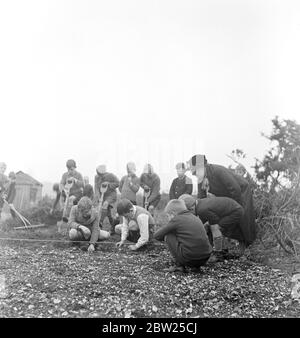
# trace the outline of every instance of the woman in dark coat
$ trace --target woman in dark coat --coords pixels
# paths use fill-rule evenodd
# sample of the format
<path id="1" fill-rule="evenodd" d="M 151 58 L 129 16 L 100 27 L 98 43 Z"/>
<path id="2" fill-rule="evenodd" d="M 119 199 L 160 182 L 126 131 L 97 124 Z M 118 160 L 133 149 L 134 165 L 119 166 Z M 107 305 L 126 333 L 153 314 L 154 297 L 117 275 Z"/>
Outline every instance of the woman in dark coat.
<path id="1" fill-rule="evenodd" d="M 256 233 L 255 214 L 253 204 L 253 200 L 252 191 L 248 181 L 239 175 L 235 174 L 225 167 L 220 165 L 206 163 L 207 161 L 204 155 L 194 155 L 188 163 L 193 175 L 197 176 L 198 180 L 198 198 L 202 198 L 207 197 L 208 192 L 219 197 L 230 197 L 244 207 L 244 215 L 241 224 L 241 229 L 243 232 L 243 236 L 245 239 L 245 246 L 249 246 L 256 238 Z"/>

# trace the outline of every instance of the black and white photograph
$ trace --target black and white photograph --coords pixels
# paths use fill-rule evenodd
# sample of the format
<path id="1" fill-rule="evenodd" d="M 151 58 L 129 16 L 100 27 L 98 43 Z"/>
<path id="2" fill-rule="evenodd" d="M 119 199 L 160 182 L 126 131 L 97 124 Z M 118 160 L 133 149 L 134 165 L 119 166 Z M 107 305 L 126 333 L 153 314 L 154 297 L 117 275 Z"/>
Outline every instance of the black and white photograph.
<path id="1" fill-rule="evenodd" d="M 201 334 L 201 325 L 211 318 L 225 319 L 300 318 L 300 2 L 296 0 L 22 0 L 4 1 L 0 3 L 0 136 L 0 327 L 5 319 L 58 319 L 63 323 L 72 318 L 72 329 L 88 327 L 90 322 L 98 327 L 93 334 L 120 334 L 129 335 L 166 333 Z"/>

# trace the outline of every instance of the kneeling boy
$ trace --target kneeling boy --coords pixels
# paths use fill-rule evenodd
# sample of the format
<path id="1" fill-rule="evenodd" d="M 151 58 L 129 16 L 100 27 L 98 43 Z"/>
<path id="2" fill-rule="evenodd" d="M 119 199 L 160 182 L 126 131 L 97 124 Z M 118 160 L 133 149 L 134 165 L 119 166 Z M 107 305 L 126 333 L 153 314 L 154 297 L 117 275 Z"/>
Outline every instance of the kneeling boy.
<path id="1" fill-rule="evenodd" d="M 127 199 L 122 199 L 117 206 L 117 212 L 123 219 L 123 224 L 120 224 L 115 227 L 115 232 L 121 234 L 121 241 L 117 243 L 118 247 L 122 246 L 125 240 L 127 239 L 130 241 L 137 243 L 134 245 L 130 245 L 129 248 L 131 250 L 136 250 L 147 244 L 152 237 L 154 225 L 155 223 L 153 218 L 149 211 L 139 206 L 135 206 Z"/>
<path id="2" fill-rule="evenodd" d="M 88 197 L 84 196 L 79 201 L 77 205 L 73 206 L 71 210 L 68 224 L 70 229 L 69 232 L 69 237 L 71 241 L 80 241 L 89 240 L 90 246 L 89 244 L 88 251 L 92 253 L 95 249 L 95 245 L 98 240 L 108 239 L 110 236 L 109 232 L 99 229 L 99 216 L 96 210 L 92 205 L 92 201 Z"/>
<path id="3" fill-rule="evenodd" d="M 185 271 L 185 266 L 189 266 L 194 268 L 198 268 L 206 263 L 211 254 L 212 250 L 206 231 L 201 220 L 194 215 L 189 211 L 187 209 L 183 201 L 174 199 L 169 201 L 165 209 L 169 220 L 169 223 L 154 233 L 154 238 L 161 241 L 165 240 L 174 259 L 176 265 L 169 270 L 170 272 L 181 271 Z"/>

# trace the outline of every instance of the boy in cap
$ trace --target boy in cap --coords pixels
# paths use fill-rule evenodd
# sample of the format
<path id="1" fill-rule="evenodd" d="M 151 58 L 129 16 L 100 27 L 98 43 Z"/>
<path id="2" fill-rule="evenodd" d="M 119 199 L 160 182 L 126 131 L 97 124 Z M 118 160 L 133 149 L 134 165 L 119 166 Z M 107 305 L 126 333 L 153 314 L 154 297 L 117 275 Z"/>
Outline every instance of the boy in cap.
<path id="1" fill-rule="evenodd" d="M 186 207 L 183 201 L 174 199 L 169 201 L 165 209 L 169 220 L 168 224 L 164 226 L 155 232 L 154 237 L 155 239 L 166 242 L 169 248 L 171 254 L 175 262 L 175 266 L 168 270 L 171 272 L 179 271 L 184 272 L 186 266 L 192 267 L 194 270 L 205 264 L 211 255 L 212 249 L 205 229 L 201 220 L 191 213 Z"/>
<path id="2" fill-rule="evenodd" d="M 84 196 L 79 201 L 77 205 L 73 206 L 71 210 L 68 224 L 70 229 L 69 232 L 69 237 L 71 241 L 80 241 L 89 240 L 89 244 L 88 251 L 91 252 L 95 251 L 95 245 L 98 240 L 108 239 L 110 236 L 109 232 L 99 229 L 99 218 L 98 214 L 96 210 L 93 206 L 92 201 L 88 197 Z"/>
<path id="3" fill-rule="evenodd" d="M 169 195 L 170 200 L 173 199 L 178 199 L 181 195 L 186 194 L 192 194 L 193 188 L 193 184 L 191 179 L 185 175 L 186 171 L 186 168 L 184 163 L 177 163 L 176 166 L 177 173 L 178 177 L 174 179 L 172 183 L 170 188 Z"/>
<path id="4" fill-rule="evenodd" d="M 201 219 L 203 223 L 208 222 L 213 239 L 214 246 L 216 257 L 221 260 L 225 252 L 223 250 L 223 236 L 237 240 L 243 244 L 245 240 L 241 223 L 244 214 L 244 210 L 242 206 L 231 198 L 225 197 L 216 197 L 212 198 L 194 199 L 191 195 L 184 194 L 178 199 L 184 201 L 187 208 L 189 210 Z"/>
<path id="5" fill-rule="evenodd" d="M 155 173 L 152 165 L 148 163 L 144 167 L 143 173 L 140 178 L 140 184 L 144 192 L 143 204 L 146 209 L 153 215 L 154 209 L 158 204 L 161 198 L 160 191 L 160 180 L 159 176 Z M 149 194 L 147 201 L 148 205 L 145 205 L 146 197 L 144 195 Z"/>
<path id="6" fill-rule="evenodd" d="M 135 173 L 136 171 L 136 167 L 134 163 L 133 162 L 129 162 L 126 166 L 127 171 L 127 175 L 122 177 L 120 182 L 119 189 L 120 193 L 121 191 L 121 199 L 128 199 L 134 205 L 136 205 L 136 195 L 140 187 L 139 180 Z"/>
<path id="7" fill-rule="evenodd" d="M 111 213 L 113 206 L 117 199 L 117 192 L 116 190 L 119 185 L 119 180 L 114 174 L 107 172 L 105 165 L 99 165 L 96 169 L 96 173 L 94 183 L 94 190 L 95 198 L 94 196 L 95 202 L 99 204 L 100 198 L 103 192 L 103 201 L 101 209 L 100 226 L 101 228 L 105 217 L 108 217 L 111 228 L 111 234 L 114 234 L 115 230 L 114 227 L 115 223 Z"/>
<path id="8" fill-rule="evenodd" d="M 69 202 L 72 207 L 73 202 L 76 198 L 78 199 L 82 197 L 82 189 L 84 185 L 82 175 L 77 171 L 76 170 L 76 162 L 72 159 L 71 159 L 66 162 L 67 172 L 65 172 L 62 176 L 60 184 L 60 191 L 64 200 L 66 199 L 66 192 L 67 186 L 71 186 L 69 192 Z M 68 216 L 70 212 L 70 208 L 69 206 L 63 216 L 64 218 L 68 218 Z"/>
<path id="9" fill-rule="evenodd" d="M 129 246 L 129 249 L 134 251 L 137 250 L 149 242 L 153 235 L 153 229 L 155 224 L 152 216 L 149 211 L 139 206 L 134 205 L 127 199 L 121 199 L 117 206 L 117 211 L 120 216 L 123 216 L 123 224 L 120 224 L 115 227 L 116 233 L 121 234 L 121 241 L 117 243 L 117 247 L 121 247 L 127 238 L 130 241 L 137 243 Z"/>

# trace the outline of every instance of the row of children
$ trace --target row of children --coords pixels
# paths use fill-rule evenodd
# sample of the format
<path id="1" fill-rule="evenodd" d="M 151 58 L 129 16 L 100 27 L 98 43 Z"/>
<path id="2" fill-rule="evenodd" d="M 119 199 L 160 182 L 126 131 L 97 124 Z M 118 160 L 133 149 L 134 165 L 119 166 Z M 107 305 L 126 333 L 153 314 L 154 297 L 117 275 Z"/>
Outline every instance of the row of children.
<path id="1" fill-rule="evenodd" d="M 82 192 L 83 197 L 74 201 L 69 218 L 69 236 L 71 240 L 90 240 L 89 251 L 93 251 L 98 240 L 109 238 L 110 233 L 101 229 L 104 217 L 108 216 L 114 231 L 121 234 L 121 241 L 116 244 L 121 247 L 126 239 L 136 243 L 128 247 L 132 250 L 137 250 L 149 242 L 153 236 L 157 239 L 166 241 L 175 260 L 181 267 L 194 261 L 201 262 L 210 256 L 212 244 L 214 248 L 216 257 L 220 257 L 225 253 L 224 246 L 224 237 L 238 240 L 242 251 L 256 239 L 256 229 L 251 188 L 247 180 L 222 166 L 208 163 L 204 155 L 196 155 L 191 158 L 186 167 L 182 164 L 178 165 L 179 177 L 171 184 L 175 187 L 169 190 L 177 194 L 168 204 L 165 210 L 169 218 L 169 223 L 153 234 L 155 222 L 152 214 L 145 208 L 136 205 L 136 199 L 121 195 L 121 200 L 117 205 L 117 214 L 122 217 L 122 223 L 113 219 L 109 211 L 116 199 L 116 189 L 120 184 L 114 174 L 107 173 L 104 165 L 97 167 L 97 174 L 95 178 L 94 203 L 87 193 Z M 134 187 L 132 191 L 138 191 L 139 183 L 146 192 L 145 184 L 141 177 L 132 182 L 129 177 L 135 167 L 132 163 L 127 165 L 128 175 L 122 178 L 121 182 L 128 180 L 128 187 Z M 193 175 L 197 175 L 198 183 L 198 199 L 192 198 L 190 183 L 186 178 L 185 169 L 190 169 Z M 101 217 L 98 215 L 95 207 L 95 195 L 97 200 L 101 194 L 101 186 L 103 182 L 109 187 L 104 194 Z M 79 185 L 79 174 L 77 179 L 74 174 L 76 165 L 73 160 L 72 172 L 64 173 L 61 183 L 62 187 L 71 175 L 75 176 L 74 184 Z M 83 190 L 93 191 L 91 186 L 80 183 Z M 141 175 L 153 175 L 153 170 Z M 180 182 L 183 176 L 185 185 Z M 183 190 L 186 186 L 188 191 Z"/>

